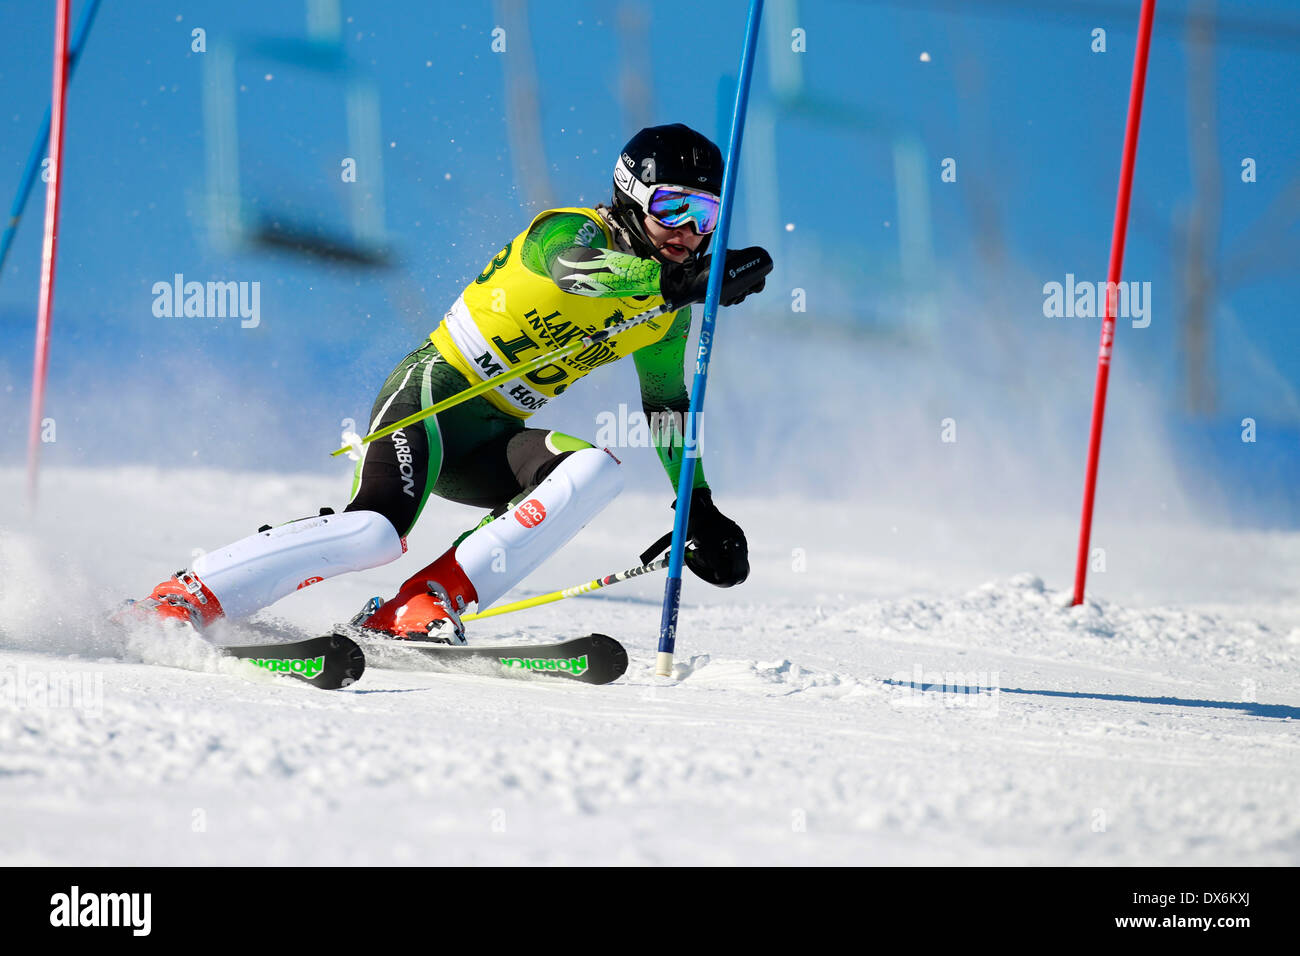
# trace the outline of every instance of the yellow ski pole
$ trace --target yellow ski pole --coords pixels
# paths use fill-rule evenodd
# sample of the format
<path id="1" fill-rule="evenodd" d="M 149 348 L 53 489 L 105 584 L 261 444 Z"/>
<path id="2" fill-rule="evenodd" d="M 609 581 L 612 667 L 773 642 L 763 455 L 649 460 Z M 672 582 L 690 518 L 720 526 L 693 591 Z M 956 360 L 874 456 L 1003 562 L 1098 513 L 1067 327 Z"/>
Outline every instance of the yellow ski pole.
<path id="1" fill-rule="evenodd" d="M 508 381 L 521 377 L 558 359 L 573 354 L 638 325 L 671 311 L 675 311 L 675 307 L 665 304 L 573 341 L 561 347 L 471 386 L 458 393 L 363 437 L 356 444 L 347 444 L 330 453 L 335 457 L 353 451 L 359 451 L 359 447 L 416 423 L 495 388 Z"/>
<path id="2" fill-rule="evenodd" d="M 493 608 L 461 616 L 462 621 L 470 621 L 526 609 L 580 595 L 651 572 L 664 569 L 667 565 L 667 557 L 621 572 L 612 574 L 575 586 Z"/>

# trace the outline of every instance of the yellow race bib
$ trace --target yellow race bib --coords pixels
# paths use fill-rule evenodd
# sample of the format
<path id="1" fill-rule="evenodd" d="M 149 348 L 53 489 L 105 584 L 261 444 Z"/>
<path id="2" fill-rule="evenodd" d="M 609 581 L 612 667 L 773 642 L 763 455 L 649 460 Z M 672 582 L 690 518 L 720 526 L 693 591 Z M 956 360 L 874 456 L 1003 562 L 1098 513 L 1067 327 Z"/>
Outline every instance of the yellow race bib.
<path id="1" fill-rule="evenodd" d="M 570 343 L 575 339 L 664 304 L 661 296 L 616 298 L 584 296 L 561 291 L 550 277 L 536 274 L 522 263 L 523 239 L 540 218 L 558 212 L 584 214 L 604 237 L 606 248 L 614 245 L 608 229 L 595 209 L 566 207 L 542 212 L 492 259 L 480 275 L 466 287 L 430 337 L 438 349 L 473 384 Z M 651 320 L 488 391 L 485 396 L 496 408 L 525 419 L 589 372 L 661 339 L 674 321 L 672 314 Z"/>

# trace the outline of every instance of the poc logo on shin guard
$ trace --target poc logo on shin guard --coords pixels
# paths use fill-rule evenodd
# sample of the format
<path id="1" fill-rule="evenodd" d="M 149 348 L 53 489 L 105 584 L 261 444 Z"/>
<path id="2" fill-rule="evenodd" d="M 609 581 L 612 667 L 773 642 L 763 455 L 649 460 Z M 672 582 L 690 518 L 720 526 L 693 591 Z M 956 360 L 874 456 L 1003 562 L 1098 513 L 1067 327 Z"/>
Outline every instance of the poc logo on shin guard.
<path id="1" fill-rule="evenodd" d="M 538 499 L 534 498 L 521 503 L 515 510 L 515 518 L 526 528 L 534 528 L 541 524 L 546 518 L 546 509 Z"/>

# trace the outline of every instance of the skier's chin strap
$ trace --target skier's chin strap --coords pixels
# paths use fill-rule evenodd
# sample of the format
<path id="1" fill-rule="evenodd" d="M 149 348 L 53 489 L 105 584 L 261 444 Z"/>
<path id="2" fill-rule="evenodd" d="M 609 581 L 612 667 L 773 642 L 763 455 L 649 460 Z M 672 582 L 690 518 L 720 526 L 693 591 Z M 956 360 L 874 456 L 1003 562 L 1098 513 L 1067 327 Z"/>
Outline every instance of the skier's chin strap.
<path id="1" fill-rule="evenodd" d="M 643 243 L 624 222 L 618 210 L 612 207 L 602 204 L 597 204 L 595 208 L 610 230 L 615 242 L 616 250 L 643 258 Z"/>

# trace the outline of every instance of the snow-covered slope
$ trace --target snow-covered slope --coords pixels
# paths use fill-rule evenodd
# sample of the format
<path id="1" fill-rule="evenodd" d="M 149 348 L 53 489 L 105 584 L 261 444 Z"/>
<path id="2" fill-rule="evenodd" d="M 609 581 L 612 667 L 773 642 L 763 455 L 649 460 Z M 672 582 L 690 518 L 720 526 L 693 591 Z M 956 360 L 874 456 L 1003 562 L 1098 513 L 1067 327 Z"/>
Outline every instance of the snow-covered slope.
<path id="1" fill-rule="evenodd" d="M 142 593 L 201 549 L 340 501 L 341 483 L 316 477 L 114 469 L 48 473 L 38 517 L 19 514 L 21 475 L 0 472 L 0 773 L 0 863 L 1300 863 L 1300 535 L 1103 525 L 1110 567 L 1092 578 L 1097 600 L 1066 608 L 1071 522 L 974 520 L 868 505 L 719 497 L 750 534 L 755 573 L 742 588 L 720 592 L 687 578 L 675 682 L 652 677 L 662 577 L 484 623 L 470 637 L 536 640 L 594 630 L 620 637 L 633 658 L 626 678 L 606 687 L 371 669 L 355 688 L 330 694 L 242 670 L 196 641 L 141 632 L 124 637 L 97 623 L 103 606 Z M 469 509 L 432 504 L 399 564 L 312 587 L 222 636 L 243 643 L 277 632 L 315 633 L 393 587 L 476 517 Z M 622 498 L 524 587 L 533 594 L 634 564 L 636 553 L 668 527 L 663 495 Z"/>

